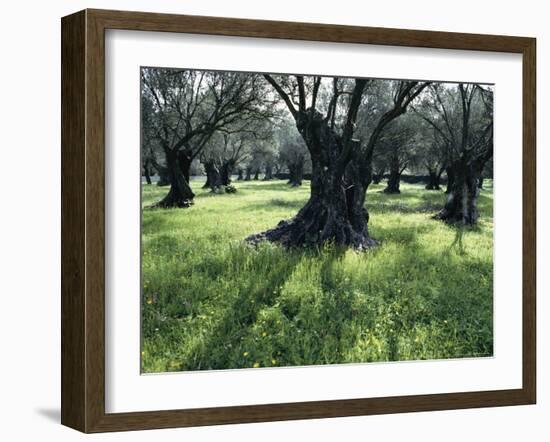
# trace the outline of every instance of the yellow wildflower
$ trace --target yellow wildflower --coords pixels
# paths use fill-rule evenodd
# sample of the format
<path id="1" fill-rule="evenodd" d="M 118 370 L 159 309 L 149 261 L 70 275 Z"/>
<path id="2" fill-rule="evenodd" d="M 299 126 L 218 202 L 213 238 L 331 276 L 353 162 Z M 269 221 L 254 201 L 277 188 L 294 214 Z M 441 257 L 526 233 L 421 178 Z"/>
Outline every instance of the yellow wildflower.
<path id="1" fill-rule="evenodd" d="M 253 364 L 253 368 L 258 368 L 260 367 L 260 363 L 256 362 Z"/>
<path id="2" fill-rule="evenodd" d="M 277 364 L 277 360 L 273 358 L 271 361 L 272 363 L 272 365 L 276 365 Z"/>
<path id="3" fill-rule="evenodd" d="M 249 352 L 245 351 L 243 354 L 244 357 L 247 357 L 249 354 Z"/>

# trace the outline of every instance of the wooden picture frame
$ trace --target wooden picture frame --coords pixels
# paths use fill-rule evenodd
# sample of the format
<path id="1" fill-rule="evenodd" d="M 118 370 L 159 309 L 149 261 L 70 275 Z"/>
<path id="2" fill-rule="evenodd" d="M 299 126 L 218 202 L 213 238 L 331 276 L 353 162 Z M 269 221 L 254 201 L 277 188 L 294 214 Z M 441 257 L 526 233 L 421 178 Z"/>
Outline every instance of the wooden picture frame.
<path id="1" fill-rule="evenodd" d="M 536 156 L 536 42 L 533 38 L 314 24 L 99 10 L 86 10 L 62 18 L 62 404 L 61 423 L 84 432 L 99 432 L 300 419 L 530 404 L 536 401 Z M 298 40 L 517 53 L 523 56 L 523 203 L 523 385 L 520 389 L 290 403 L 108 414 L 105 410 L 105 165 L 105 29 L 154 31 Z"/>

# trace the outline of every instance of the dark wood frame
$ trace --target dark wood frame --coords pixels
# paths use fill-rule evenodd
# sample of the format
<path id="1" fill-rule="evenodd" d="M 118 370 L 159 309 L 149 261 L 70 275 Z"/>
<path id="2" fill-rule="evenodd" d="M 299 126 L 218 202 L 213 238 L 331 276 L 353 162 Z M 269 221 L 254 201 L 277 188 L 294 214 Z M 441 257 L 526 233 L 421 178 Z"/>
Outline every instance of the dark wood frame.
<path id="1" fill-rule="evenodd" d="M 528 404 L 534 404 L 536 399 L 536 125 L 536 40 L 532 38 L 298 23 L 99 10 L 86 10 L 62 18 L 62 340 L 62 423 L 84 432 L 98 432 L 315 418 Z M 119 29 L 336 42 L 516 53 L 523 55 L 523 385 L 520 389 L 308 402 L 179 410 L 105 414 L 105 305 L 104 301 L 105 199 L 104 142 L 105 136 L 104 33 L 105 29 Z"/>

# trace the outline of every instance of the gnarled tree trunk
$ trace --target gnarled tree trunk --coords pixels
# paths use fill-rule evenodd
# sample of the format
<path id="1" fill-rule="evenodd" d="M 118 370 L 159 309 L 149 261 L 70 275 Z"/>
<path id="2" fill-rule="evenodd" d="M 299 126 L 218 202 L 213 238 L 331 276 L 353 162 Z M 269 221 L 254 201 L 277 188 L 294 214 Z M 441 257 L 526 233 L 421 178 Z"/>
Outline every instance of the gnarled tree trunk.
<path id="1" fill-rule="evenodd" d="M 448 166 L 445 170 L 447 175 L 447 185 L 445 193 L 448 194 L 450 193 L 454 183 L 455 173 L 452 166 Z"/>
<path id="2" fill-rule="evenodd" d="M 265 181 L 272 180 L 273 178 L 273 167 L 269 164 L 265 166 L 265 174 L 263 180 Z"/>
<path id="3" fill-rule="evenodd" d="M 226 161 L 224 161 L 221 168 L 220 169 L 220 175 L 221 183 L 223 186 L 227 186 L 231 184 L 231 179 L 234 167 L 234 161 L 230 160 Z"/>
<path id="4" fill-rule="evenodd" d="M 192 162 L 192 152 L 189 150 L 180 150 L 177 155 L 178 162 L 185 179 L 188 184 L 190 181 L 190 170 Z"/>
<path id="5" fill-rule="evenodd" d="M 453 178 L 444 208 L 433 217 L 451 223 L 460 223 L 466 225 L 472 225 L 476 224 L 479 217 L 479 212 L 477 206 L 477 201 L 479 194 L 479 185 L 480 171 L 477 163 L 469 163 L 464 160 L 459 160 L 453 164 Z"/>
<path id="6" fill-rule="evenodd" d="M 384 177 L 385 169 L 386 168 L 380 168 L 377 172 L 373 174 L 372 179 L 372 183 L 375 184 L 379 184 L 383 178 Z"/>
<path id="7" fill-rule="evenodd" d="M 146 181 L 147 184 L 150 185 L 152 184 L 151 177 L 151 175 L 148 161 L 147 160 L 143 166 L 143 173 L 145 177 Z"/>
<path id="8" fill-rule="evenodd" d="M 342 148 L 340 139 L 319 115 L 315 115 L 311 120 L 298 127 L 311 153 L 312 169 L 311 191 L 309 200 L 293 219 L 281 221 L 274 229 L 248 237 L 247 241 L 254 243 L 265 240 L 279 243 L 285 246 L 318 246 L 328 243 L 363 250 L 373 246 L 377 243 L 368 235 L 368 214 L 364 206 L 367 187 L 371 179 L 371 174 L 368 168 L 360 168 L 356 161 L 343 165 L 335 161 Z"/>
<path id="9" fill-rule="evenodd" d="M 153 206 L 154 207 L 166 208 L 175 207 L 186 208 L 193 204 L 194 193 L 192 191 L 189 185 L 189 181 L 185 178 L 189 176 L 189 170 L 188 168 L 185 176 L 182 169 L 178 153 L 170 150 L 165 151 L 167 168 L 170 185 L 170 189 L 167 195 L 160 201 Z"/>
<path id="10" fill-rule="evenodd" d="M 207 178 L 204 188 L 209 188 L 215 193 L 219 191 L 222 184 L 222 179 L 218 168 L 213 160 L 209 160 L 204 163 L 205 170 Z"/>
<path id="11" fill-rule="evenodd" d="M 400 194 L 400 179 L 402 171 L 400 168 L 399 159 L 395 154 L 391 159 L 390 164 L 390 174 L 388 179 L 387 186 L 383 191 L 390 194 Z"/>
<path id="12" fill-rule="evenodd" d="M 440 190 L 439 181 L 437 175 L 437 173 L 435 169 L 429 169 L 428 172 L 429 176 L 427 185 L 425 187 L 426 190 Z"/>
<path id="13" fill-rule="evenodd" d="M 441 190 L 440 183 L 441 185 L 441 176 L 444 170 L 444 168 L 440 168 L 438 172 L 436 169 L 429 168 L 428 170 L 429 176 L 428 183 L 425 187 L 426 190 Z"/>
<path id="14" fill-rule="evenodd" d="M 298 187 L 302 185 L 303 175 L 304 163 L 304 159 L 300 159 L 296 161 L 288 164 L 289 175 L 290 175 L 288 183 L 293 187 Z"/>

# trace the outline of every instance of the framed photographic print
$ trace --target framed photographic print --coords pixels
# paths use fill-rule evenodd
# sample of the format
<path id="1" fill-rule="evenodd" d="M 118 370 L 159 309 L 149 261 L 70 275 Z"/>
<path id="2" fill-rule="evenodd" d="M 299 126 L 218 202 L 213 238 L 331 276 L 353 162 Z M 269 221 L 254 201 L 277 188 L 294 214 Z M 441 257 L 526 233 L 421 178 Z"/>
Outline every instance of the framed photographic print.
<path id="1" fill-rule="evenodd" d="M 85 10 L 62 19 L 62 423 L 85 432 L 97 432 L 530 404 L 536 399 L 535 291 L 536 237 L 535 40 L 531 38 L 94 10 Z"/>

